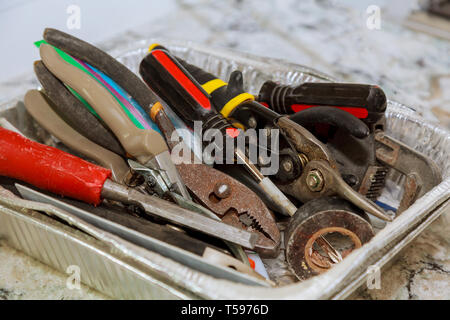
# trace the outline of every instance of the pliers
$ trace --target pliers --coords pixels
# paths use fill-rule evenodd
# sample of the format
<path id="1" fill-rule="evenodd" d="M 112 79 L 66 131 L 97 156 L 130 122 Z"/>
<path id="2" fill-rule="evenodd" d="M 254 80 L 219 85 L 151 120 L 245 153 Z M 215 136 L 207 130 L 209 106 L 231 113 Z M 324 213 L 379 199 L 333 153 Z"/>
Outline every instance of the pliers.
<path id="1" fill-rule="evenodd" d="M 190 199 L 190 196 L 170 158 L 170 154 L 164 141 L 159 132 L 152 130 L 142 130 L 136 127 L 134 123 L 130 120 L 118 101 L 105 86 L 100 83 L 88 74 L 64 60 L 61 56 L 54 48 L 47 44 L 41 44 L 40 51 L 43 63 L 50 72 L 57 78 L 77 92 L 91 105 L 101 118 L 112 131 L 128 154 L 137 159 L 139 163 L 154 170 L 163 169 L 169 181 L 169 186 L 172 187 L 185 198 Z"/>

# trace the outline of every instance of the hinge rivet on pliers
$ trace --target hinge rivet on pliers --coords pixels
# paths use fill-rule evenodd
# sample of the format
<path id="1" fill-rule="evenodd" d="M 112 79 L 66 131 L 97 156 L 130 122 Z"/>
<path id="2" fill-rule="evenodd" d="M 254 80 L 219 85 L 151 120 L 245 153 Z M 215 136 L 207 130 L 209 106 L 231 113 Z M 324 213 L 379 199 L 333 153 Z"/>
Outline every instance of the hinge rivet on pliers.
<path id="1" fill-rule="evenodd" d="M 231 194 L 231 188 L 228 184 L 222 183 L 217 183 L 214 188 L 214 194 L 218 197 L 222 199 L 224 199 L 230 196 Z"/>

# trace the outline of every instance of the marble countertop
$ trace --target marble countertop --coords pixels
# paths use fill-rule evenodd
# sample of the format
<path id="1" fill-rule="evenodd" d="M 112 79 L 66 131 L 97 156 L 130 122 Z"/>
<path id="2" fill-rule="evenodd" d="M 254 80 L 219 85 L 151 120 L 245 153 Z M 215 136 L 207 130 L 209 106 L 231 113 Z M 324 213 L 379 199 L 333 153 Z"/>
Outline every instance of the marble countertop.
<path id="1" fill-rule="evenodd" d="M 389 1 L 294 1 L 174 1 L 176 9 L 169 15 L 127 31 L 99 45 L 106 50 L 113 50 L 126 42 L 154 37 L 191 40 L 219 47 L 225 47 L 260 55 L 280 58 L 312 67 L 346 81 L 362 82 L 379 84 L 385 91 L 389 98 L 403 103 L 414 108 L 428 120 L 450 129 L 450 42 L 422 33 L 410 30 L 402 25 L 402 21 L 416 5 L 414 1 L 392 1 L 390 7 L 385 4 Z M 446 212 L 431 225 L 382 272 L 380 289 L 362 289 L 351 296 L 355 299 L 450 299 L 450 212 Z M 91 289 L 83 286 L 81 290 L 68 290 L 65 284 L 67 276 L 49 268 L 2 243 L 0 247 L 0 299 L 101 299 L 106 297 Z M 22 93 L 31 83 L 13 79 L 0 85 L 4 101 L 7 94 Z M 381 28 L 372 30 L 367 27 L 367 7 L 374 4 L 380 6 Z"/>

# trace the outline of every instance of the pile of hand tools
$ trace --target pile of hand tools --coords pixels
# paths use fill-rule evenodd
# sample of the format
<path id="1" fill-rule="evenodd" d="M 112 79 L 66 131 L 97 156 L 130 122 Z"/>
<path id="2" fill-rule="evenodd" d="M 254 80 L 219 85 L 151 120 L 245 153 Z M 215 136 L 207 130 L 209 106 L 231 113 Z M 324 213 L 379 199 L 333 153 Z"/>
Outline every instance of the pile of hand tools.
<path id="1" fill-rule="evenodd" d="M 371 85 L 336 83 L 304 83 L 294 88 L 269 81 L 264 83 L 257 95 L 246 93 L 240 70 L 232 72 L 228 83 L 174 55 L 162 45 L 153 44 L 139 66 L 140 78 L 111 56 L 90 44 L 58 30 L 46 29 L 42 41 L 37 42 L 41 60 L 34 63 L 34 71 L 43 89 L 28 91 L 24 99 L 25 108 L 37 123 L 66 146 L 73 154 L 30 140 L 9 128 L 0 128 L 0 175 L 15 179 L 17 189 L 25 199 L 50 204 L 60 209 L 86 217 L 92 215 L 112 221 L 157 240 L 154 250 L 175 260 L 212 275 L 251 284 L 275 285 L 252 268 L 247 253 L 254 250 L 263 259 L 278 258 L 281 252 L 296 278 L 303 280 L 326 271 L 352 251 L 367 243 L 375 234 L 371 219 L 392 221 L 393 215 L 386 213 L 382 203 L 377 202 L 389 171 L 395 171 L 404 175 L 404 191 L 397 215 L 409 207 L 413 202 L 441 181 L 439 170 L 431 160 L 384 133 L 387 99 L 380 87 Z M 184 122 L 189 131 L 199 123 L 203 133 L 214 132 L 217 139 L 202 139 L 203 150 L 213 150 L 209 160 L 199 159 L 179 135 L 169 112 L 174 111 Z M 254 148 L 265 153 L 279 165 L 268 175 L 270 164 L 259 156 L 251 157 Z M 173 160 L 175 153 L 183 158 L 182 162 Z M 288 227 L 281 233 L 278 222 Z"/>

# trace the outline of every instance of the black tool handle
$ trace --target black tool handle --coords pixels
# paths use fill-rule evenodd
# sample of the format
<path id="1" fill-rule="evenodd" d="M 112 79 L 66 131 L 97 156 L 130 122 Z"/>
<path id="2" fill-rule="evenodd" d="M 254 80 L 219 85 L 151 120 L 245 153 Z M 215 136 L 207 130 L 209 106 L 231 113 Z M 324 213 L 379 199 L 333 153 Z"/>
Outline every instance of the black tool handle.
<path id="1" fill-rule="evenodd" d="M 380 87 L 374 85 L 341 83 L 319 83 L 307 82 L 297 86 L 291 86 L 281 85 L 271 81 L 266 81 L 260 90 L 258 100 L 273 110 L 281 114 L 292 114 L 310 108 L 317 106 L 326 106 L 338 108 L 348 112 L 352 114 L 366 123 L 371 124 L 377 122 L 384 114 L 386 108 L 387 102 L 386 96 Z"/>
<path id="2" fill-rule="evenodd" d="M 192 76 L 168 51 L 161 47 L 157 47 L 150 52 L 142 61 L 140 65 L 140 74 L 144 80 L 156 93 L 160 97 L 171 106 L 174 110 L 187 124 L 192 126 L 194 121 L 202 121 L 206 129 L 212 128 L 225 129 L 232 126 L 219 114 L 209 96 Z"/>

